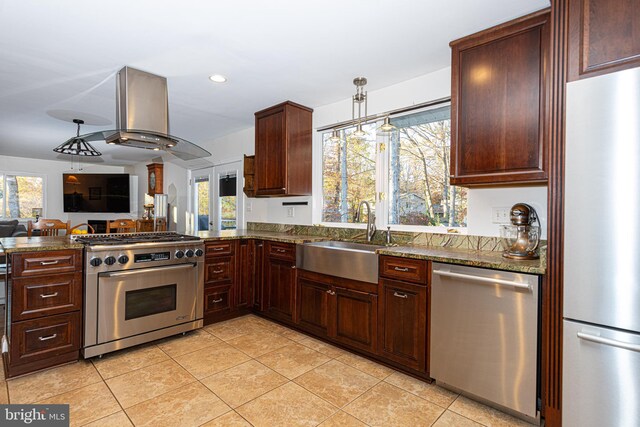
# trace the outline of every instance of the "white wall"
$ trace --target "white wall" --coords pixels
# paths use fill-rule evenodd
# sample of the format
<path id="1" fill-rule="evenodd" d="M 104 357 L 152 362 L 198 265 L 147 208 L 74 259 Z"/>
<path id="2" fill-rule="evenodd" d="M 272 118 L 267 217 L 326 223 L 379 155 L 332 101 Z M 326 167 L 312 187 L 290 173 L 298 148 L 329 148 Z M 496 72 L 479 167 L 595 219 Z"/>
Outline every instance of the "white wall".
<path id="1" fill-rule="evenodd" d="M 0 155 L 0 171 L 6 172 L 44 175 L 45 179 L 45 202 L 43 216 L 50 218 L 57 218 L 64 221 L 71 220 L 72 226 L 81 223 L 85 223 L 89 219 L 95 220 L 108 219 L 113 219 L 115 214 L 83 213 L 65 213 L 63 207 L 63 189 L 62 174 L 70 172 L 70 161 L 65 161 L 33 159 Z M 83 173 L 124 173 L 124 167 L 83 164 Z M 131 189 L 131 195 L 135 198 L 136 188 L 135 181 Z M 125 217 L 134 215 L 133 211 L 131 214 L 118 214 Z"/>
<path id="2" fill-rule="evenodd" d="M 547 190 L 545 186 L 470 189 L 468 201 L 468 234 L 494 236 L 499 235 L 498 225 L 492 222 L 491 213 L 493 207 L 510 207 L 517 202 L 525 202 L 534 206 L 541 218 L 544 238 L 546 238 Z M 321 138 L 319 133 L 314 131 L 313 142 L 314 169 L 313 174 L 313 197 L 245 199 L 245 221 L 300 224 L 309 224 L 319 223 L 321 219 L 320 206 L 322 189 L 319 174 L 321 152 Z M 374 114 L 450 96 L 451 84 L 451 69 L 449 67 L 397 84 L 368 92 L 368 114 Z M 235 158 L 254 153 L 254 127 L 223 137 L 202 146 L 213 153 L 212 163 L 218 163 L 229 158 Z M 314 108 L 313 119 L 314 129 L 346 120 L 351 119 L 351 100 L 350 96 L 335 103 Z M 287 207 L 282 206 L 282 201 L 307 201 L 310 206 L 296 206 L 294 218 L 287 217 Z"/>

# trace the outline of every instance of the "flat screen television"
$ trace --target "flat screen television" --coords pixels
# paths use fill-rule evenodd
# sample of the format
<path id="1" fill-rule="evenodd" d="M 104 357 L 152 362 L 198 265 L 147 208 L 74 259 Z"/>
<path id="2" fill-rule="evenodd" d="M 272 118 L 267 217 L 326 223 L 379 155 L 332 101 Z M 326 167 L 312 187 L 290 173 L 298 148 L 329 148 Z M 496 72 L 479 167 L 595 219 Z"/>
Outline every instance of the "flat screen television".
<path id="1" fill-rule="evenodd" d="M 107 213 L 130 213 L 130 183 L 129 174 L 122 173 L 116 174 L 74 174 L 68 173 L 62 175 L 63 181 L 64 212 Z"/>

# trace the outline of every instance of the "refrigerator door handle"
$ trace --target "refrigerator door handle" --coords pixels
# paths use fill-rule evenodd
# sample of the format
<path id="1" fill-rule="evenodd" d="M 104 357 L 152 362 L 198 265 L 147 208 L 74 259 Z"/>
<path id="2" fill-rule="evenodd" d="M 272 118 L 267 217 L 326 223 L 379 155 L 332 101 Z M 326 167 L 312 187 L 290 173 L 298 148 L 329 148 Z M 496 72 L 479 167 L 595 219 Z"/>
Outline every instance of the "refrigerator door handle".
<path id="1" fill-rule="evenodd" d="M 589 341 L 597 343 L 620 348 L 636 352 L 640 352 L 640 344 L 634 344 L 616 340 L 601 337 L 581 332 L 577 333 L 578 338 Z"/>

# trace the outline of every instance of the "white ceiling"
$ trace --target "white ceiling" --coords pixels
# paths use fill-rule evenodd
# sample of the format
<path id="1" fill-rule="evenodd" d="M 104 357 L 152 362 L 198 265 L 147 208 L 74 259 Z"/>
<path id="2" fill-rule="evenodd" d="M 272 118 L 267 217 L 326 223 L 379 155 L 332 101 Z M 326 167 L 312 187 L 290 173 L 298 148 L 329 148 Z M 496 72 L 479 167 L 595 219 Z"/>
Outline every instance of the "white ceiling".
<path id="1" fill-rule="evenodd" d="M 115 126 L 115 73 L 125 65 L 168 77 L 171 133 L 199 144 L 253 125 L 254 112 L 287 99 L 314 107 L 349 98 L 354 90 L 352 78 L 362 75 L 368 78 L 367 90 L 372 90 L 394 84 L 450 65 L 449 41 L 550 5 L 548 0 L 325 0 L 321 1 L 279 0 L 238 0 L 230 2 L 195 0 L 55 0 L 0 0 L 0 155 L 53 159 L 58 157 L 51 149 L 75 134 L 75 124 L 60 119 L 78 117 L 103 126 L 83 126 L 82 134 Z M 105 154 L 99 160 L 105 164 L 122 165 L 143 161 L 156 154 L 143 150 L 96 143 L 96 148 Z M 213 72 L 225 75 L 230 79 L 224 84 L 214 84 L 207 79 Z"/>

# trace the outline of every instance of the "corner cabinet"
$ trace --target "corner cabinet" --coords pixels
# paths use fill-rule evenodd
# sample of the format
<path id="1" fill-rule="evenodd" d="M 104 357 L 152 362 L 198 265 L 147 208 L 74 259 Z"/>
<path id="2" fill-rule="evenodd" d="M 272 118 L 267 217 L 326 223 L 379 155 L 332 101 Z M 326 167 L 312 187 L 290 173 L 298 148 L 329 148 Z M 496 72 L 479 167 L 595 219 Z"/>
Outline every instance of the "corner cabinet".
<path id="1" fill-rule="evenodd" d="M 548 122 L 549 58 L 549 11 L 543 10 L 452 42 L 452 95 L 450 181 L 452 185 L 468 186 L 483 185 L 502 185 L 518 183 L 538 183 L 547 181 L 546 127 Z"/>
<path id="2" fill-rule="evenodd" d="M 568 80 L 572 81 L 630 68 L 640 66 L 640 5 L 637 0 L 573 0 L 568 2 L 568 23 L 569 27 L 568 50 Z"/>
<path id="3" fill-rule="evenodd" d="M 295 196 L 312 195 L 312 109 L 288 101 L 283 103 L 255 113 L 255 151 L 254 174 L 255 196 L 261 197 L 276 196 Z"/>

